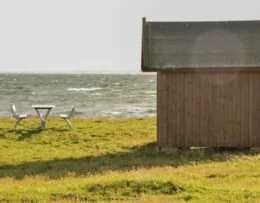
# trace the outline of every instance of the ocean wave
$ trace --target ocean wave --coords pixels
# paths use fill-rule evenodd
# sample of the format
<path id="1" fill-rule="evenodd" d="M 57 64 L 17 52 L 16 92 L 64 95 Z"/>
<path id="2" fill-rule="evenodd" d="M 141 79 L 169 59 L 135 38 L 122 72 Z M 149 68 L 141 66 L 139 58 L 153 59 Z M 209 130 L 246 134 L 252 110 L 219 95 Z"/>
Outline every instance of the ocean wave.
<path id="1" fill-rule="evenodd" d="M 112 90 L 112 92 L 122 92 L 124 90 L 119 90 L 116 89 Z"/>
<path id="2" fill-rule="evenodd" d="M 94 91 L 104 89 L 102 88 L 97 87 L 94 87 L 90 88 L 69 88 L 66 90 L 71 91 Z"/>
<path id="3" fill-rule="evenodd" d="M 105 114 L 119 115 L 123 113 L 123 111 L 109 111 L 105 112 Z"/>
<path id="4" fill-rule="evenodd" d="M 144 93 L 149 94 L 156 94 L 156 91 L 147 91 Z"/>
<path id="5" fill-rule="evenodd" d="M 110 111 L 107 111 L 104 113 L 109 114 L 114 114 L 131 113 L 155 113 L 152 111 L 157 111 L 154 109 L 152 109 L 148 107 L 135 106 L 127 105 L 123 105 L 123 106 L 111 109 Z"/>
<path id="6" fill-rule="evenodd" d="M 79 77 L 73 74 L 71 75 L 60 74 L 54 75 L 38 75 L 29 74 L 20 75 L 16 74 L 4 75 L 0 75 L 0 117 L 4 116 L 8 117 L 11 116 L 10 103 L 16 103 L 18 111 L 25 112 L 36 117 L 37 115 L 34 109 L 31 108 L 31 105 L 37 103 L 52 103 L 57 107 L 50 112 L 50 117 L 55 117 L 62 113 L 69 113 L 72 103 L 76 108 L 75 117 L 83 118 L 102 117 L 120 118 L 127 117 L 138 117 L 155 116 L 156 112 L 152 109 L 156 109 L 156 77 L 147 75 L 140 76 L 132 75 L 99 75 L 83 74 Z M 150 83 L 149 80 L 155 80 Z"/>
<path id="7" fill-rule="evenodd" d="M 100 93 L 92 93 L 92 95 L 97 96 L 103 95 Z"/>

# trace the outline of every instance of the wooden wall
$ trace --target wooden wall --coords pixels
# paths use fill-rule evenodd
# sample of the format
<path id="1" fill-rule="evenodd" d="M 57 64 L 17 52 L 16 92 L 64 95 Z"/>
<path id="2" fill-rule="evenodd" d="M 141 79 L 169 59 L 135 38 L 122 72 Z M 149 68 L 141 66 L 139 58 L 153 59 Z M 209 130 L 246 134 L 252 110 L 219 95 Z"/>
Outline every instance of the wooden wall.
<path id="1" fill-rule="evenodd" d="M 159 147 L 166 148 L 198 146 L 204 147 L 260 147 L 260 71 L 254 71 L 236 70 L 232 71 L 218 70 L 208 70 L 194 71 L 188 70 L 189 71 L 181 70 L 173 72 L 157 72 L 157 142 Z"/>

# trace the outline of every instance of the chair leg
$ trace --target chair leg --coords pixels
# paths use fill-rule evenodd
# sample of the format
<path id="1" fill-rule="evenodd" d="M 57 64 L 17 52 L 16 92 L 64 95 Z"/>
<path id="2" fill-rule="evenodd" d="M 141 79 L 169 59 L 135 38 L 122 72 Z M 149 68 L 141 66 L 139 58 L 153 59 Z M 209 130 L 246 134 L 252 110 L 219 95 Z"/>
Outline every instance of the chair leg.
<path id="1" fill-rule="evenodd" d="M 72 126 L 69 120 L 68 119 L 64 119 L 70 127 L 71 129 L 72 127 Z"/>
<path id="2" fill-rule="evenodd" d="M 16 129 L 18 124 L 19 124 L 22 119 L 18 119 L 15 124 L 15 131 Z"/>

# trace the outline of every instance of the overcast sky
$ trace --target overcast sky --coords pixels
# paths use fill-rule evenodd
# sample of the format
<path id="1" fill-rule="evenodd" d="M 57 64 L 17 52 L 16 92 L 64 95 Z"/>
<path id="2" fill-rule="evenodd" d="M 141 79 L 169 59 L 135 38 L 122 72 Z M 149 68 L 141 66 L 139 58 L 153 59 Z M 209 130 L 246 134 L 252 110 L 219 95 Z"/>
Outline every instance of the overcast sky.
<path id="1" fill-rule="evenodd" d="M 216 0 L 218 1 L 199 0 L 99 0 L 0 0 L 0 72 L 34 72 L 38 73 L 45 72 L 61 72 L 78 73 L 82 72 L 101 73 L 136 73 L 140 72 L 141 50 L 141 35 L 142 17 L 146 17 L 147 21 L 170 21 L 225 20 L 260 20 L 260 4 L 256 0 L 238 1 Z"/>

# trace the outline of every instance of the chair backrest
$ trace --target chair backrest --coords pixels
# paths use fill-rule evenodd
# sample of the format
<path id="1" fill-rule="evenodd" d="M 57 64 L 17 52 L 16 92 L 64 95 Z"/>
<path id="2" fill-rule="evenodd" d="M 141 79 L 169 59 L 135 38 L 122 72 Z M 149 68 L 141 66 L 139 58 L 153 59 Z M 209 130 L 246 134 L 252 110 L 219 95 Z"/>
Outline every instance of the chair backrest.
<path id="1" fill-rule="evenodd" d="M 11 104 L 11 110 L 14 117 L 17 117 L 16 106 L 13 104 Z"/>
<path id="2" fill-rule="evenodd" d="M 73 105 L 71 111 L 68 116 L 69 118 L 72 117 L 75 111 L 75 107 Z"/>

